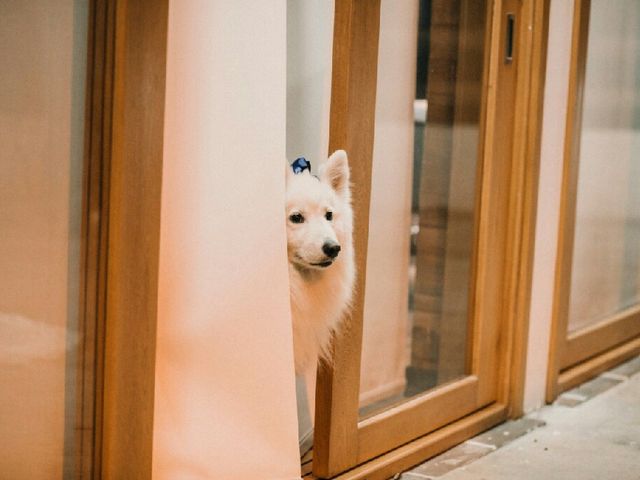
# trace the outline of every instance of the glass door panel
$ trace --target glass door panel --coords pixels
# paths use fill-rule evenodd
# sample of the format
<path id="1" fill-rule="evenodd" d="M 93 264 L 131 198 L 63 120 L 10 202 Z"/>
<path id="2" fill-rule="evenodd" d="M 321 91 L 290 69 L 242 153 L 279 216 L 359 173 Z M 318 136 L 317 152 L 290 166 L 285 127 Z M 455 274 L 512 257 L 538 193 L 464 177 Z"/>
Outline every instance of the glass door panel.
<path id="1" fill-rule="evenodd" d="M 468 333 L 472 279 L 471 275 L 475 241 L 474 228 L 476 219 L 477 175 L 480 144 L 480 118 L 483 97 L 484 45 L 487 3 L 462 1 L 446 2 L 404 2 L 402 9 L 382 1 L 369 246 L 365 303 L 361 381 L 361 415 L 367 415 L 469 374 Z"/>
<path id="2" fill-rule="evenodd" d="M 555 313 L 555 329 L 550 358 L 547 399 L 552 401 L 560 392 L 637 353 L 640 340 L 640 97 L 640 37 L 640 5 L 633 1 L 607 2 L 600 0 L 575 0 L 571 66 L 570 72 L 562 207 L 558 254 Z"/>
<path id="3" fill-rule="evenodd" d="M 590 8 L 579 147 L 576 212 L 568 330 L 571 333 L 598 323 L 640 303 L 640 35 L 640 3 L 631 0 L 615 2 L 591 0 Z"/>
<path id="4" fill-rule="evenodd" d="M 509 0 L 499 3 L 470 0 L 360 1 L 336 1 L 330 134 L 330 147 L 349 151 L 355 216 L 354 241 L 358 271 L 352 313 L 334 339 L 332 364 L 318 368 L 313 474 L 326 479 L 375 458 L 410 442 L 430 441 L 432 432 L 469 415 L 490 423 L 506 417 L 504 382 L 509 375 L 505 331 L 513 321 L 507 305 L 521 286 L 514 284 L 514 265 L 519 265 L 522 253 L 516 246 L 524 220 L 517 215 L 521 199 L 513 196 L 524 174 L 524 155 L 514 155 L 514 149 L 524 149 L 524 134 L 514 135 L 518 64 L 526 68 L 529 58 L 516 56 L 518 33 L 527 29 L 516 21 L 524 10 L 519 0 Z"/>
<path id="5" fill-rule="evenodd" d="M 81 258 L 81 236 L 83 193 L 84 122 L 87 60 L 88 1 L 69 1 L 51 2 L 4 1 L 0 3 L 0 135 L 0 311 L 0 468 L 2 478 L 39 480 L 75 478 L 79 455 L 77 415 L 80 408 L 80 347 L 84 341 L 80 320 Z"/>

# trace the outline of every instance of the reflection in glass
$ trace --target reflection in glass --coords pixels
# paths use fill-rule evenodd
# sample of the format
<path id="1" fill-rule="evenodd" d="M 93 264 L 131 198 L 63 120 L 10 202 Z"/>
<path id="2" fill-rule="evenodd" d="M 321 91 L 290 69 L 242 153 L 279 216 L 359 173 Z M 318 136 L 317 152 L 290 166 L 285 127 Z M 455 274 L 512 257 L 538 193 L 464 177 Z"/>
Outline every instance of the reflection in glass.
<path id="1" fill-rule="evenodd" d="M 399 4 L 383 0 L 382 5 L 371 212 L 366 291 L 360 401 L 362 415 L 367 415 L 465 375 L 467 371 L 467 336 L 474 233 L 476 186 L 484 50 L 485 2 L 466 0 L 448 1 L 424 0 Z M 417 56 L 404 65 L 398 64 L 407 51 Z M 407 31 L 414 32 L 408 40 L 414 46 L 400 44 Z M 413 21 L 418 28 L 407 26 L 406 21 Z"/>
<path id="2" fill-rule="evenodd" d="M 615 2 L 592 0 L 590 10 L 579 156 L 575 233 L 569 318 L 569 331 L 575 331 L 603 320 L 616 313 L 640 303 L 640 35 L 640 4 L 633 0 L 622 0 Z"/>
<path id="3" fill-rule="evenodd" d="M 80 247 L 86 63 L 87 51 L 88 1 L 66 0 L 53 2 L 0 2 L 0 145 L 0 322 L 0 476 L 5 479 L 51 480 L 74 477 L 79 453 L 76 444 L 78 350 L 83 338 L 79 331 Z"/>

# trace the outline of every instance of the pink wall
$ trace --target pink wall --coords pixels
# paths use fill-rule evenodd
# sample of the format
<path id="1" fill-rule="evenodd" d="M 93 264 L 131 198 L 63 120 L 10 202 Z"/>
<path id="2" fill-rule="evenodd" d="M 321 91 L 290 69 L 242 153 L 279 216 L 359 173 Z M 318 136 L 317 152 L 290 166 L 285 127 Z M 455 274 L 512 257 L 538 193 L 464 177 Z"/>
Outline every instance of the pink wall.
<path id="1" fill-rule="evenodd" d="M 164 153 L 154 447 L 154 479 L 249 479 L 290 479 L 299 477 L 295 391 L 283 207 L 284 198 L 286 65 L 286 13 L 284 0 L 266 2 L 209 0 L 183 0 L 170 3 Z"/>
<path id="2" fill-rule="evenodd" d="M 525 381 L 524 410 L 530 411 L 544 405 L 553 301 L 555 268 L 557 248 L 565 129 L 565 121 L 567 108 L 568 83 L 573 11 L 573 1 L 561 0 L 551 0 L 550 5 L 549 32 L 540 161 L 540 170 L 533 272 Z"/>

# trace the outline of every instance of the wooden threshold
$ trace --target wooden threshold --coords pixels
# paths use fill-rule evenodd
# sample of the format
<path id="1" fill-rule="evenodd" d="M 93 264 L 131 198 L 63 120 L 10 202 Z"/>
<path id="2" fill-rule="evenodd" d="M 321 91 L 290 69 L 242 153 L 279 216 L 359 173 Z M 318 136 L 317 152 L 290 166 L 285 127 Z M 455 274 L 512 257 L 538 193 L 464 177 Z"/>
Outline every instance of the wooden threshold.
<path id="1" fill-rule="evenodd" d="M 640 353 L 640 336 L 639 336 L 602 354 L 587 360 L 574 367 L 568 369 L 560 373 L 558 380 L 558 394 L 570 389 L 629 359 Z"/>
<path id="2" fill-rule="evenodd" d="M 301 470 L 303 478 L 315 478 L 311 476 L 310 476 L 312 472 L 312 461 L 311 459 L 301 464 Z"/>
<path id="3" fill-rule="evenodd" d="M 507 406 L 503 404 L 493 404 L 434 432 L 417 439 L 333 478 L 333 480 L 385 480 L 397 473 L 408 469 L 427 460 L 480 433 L 506 420 L 507 416 Z M 303 477 L 306 480 L 317 480 L 318 477 L 309 474 Z"/>

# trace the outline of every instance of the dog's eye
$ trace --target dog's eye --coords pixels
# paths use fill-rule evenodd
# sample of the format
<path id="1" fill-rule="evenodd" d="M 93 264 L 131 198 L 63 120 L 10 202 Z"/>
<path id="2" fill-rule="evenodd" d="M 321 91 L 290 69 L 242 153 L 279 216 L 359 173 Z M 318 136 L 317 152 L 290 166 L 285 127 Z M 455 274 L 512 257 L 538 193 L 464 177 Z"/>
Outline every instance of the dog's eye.
<path id="1" fill-rule="evenodd" d="M 329 211 L 328 210 L 325 215 L 326 220 L 331 221 L 332 221 L 333 217 L 333 212 Z"/>
<path id="2" fill-rule="evenodd" d="M 304 222 L 304 218 L 302 214 L 298 213 L 295 213 L 289 216 L 289 220 L 293 223 L 302 223 Z"/>

